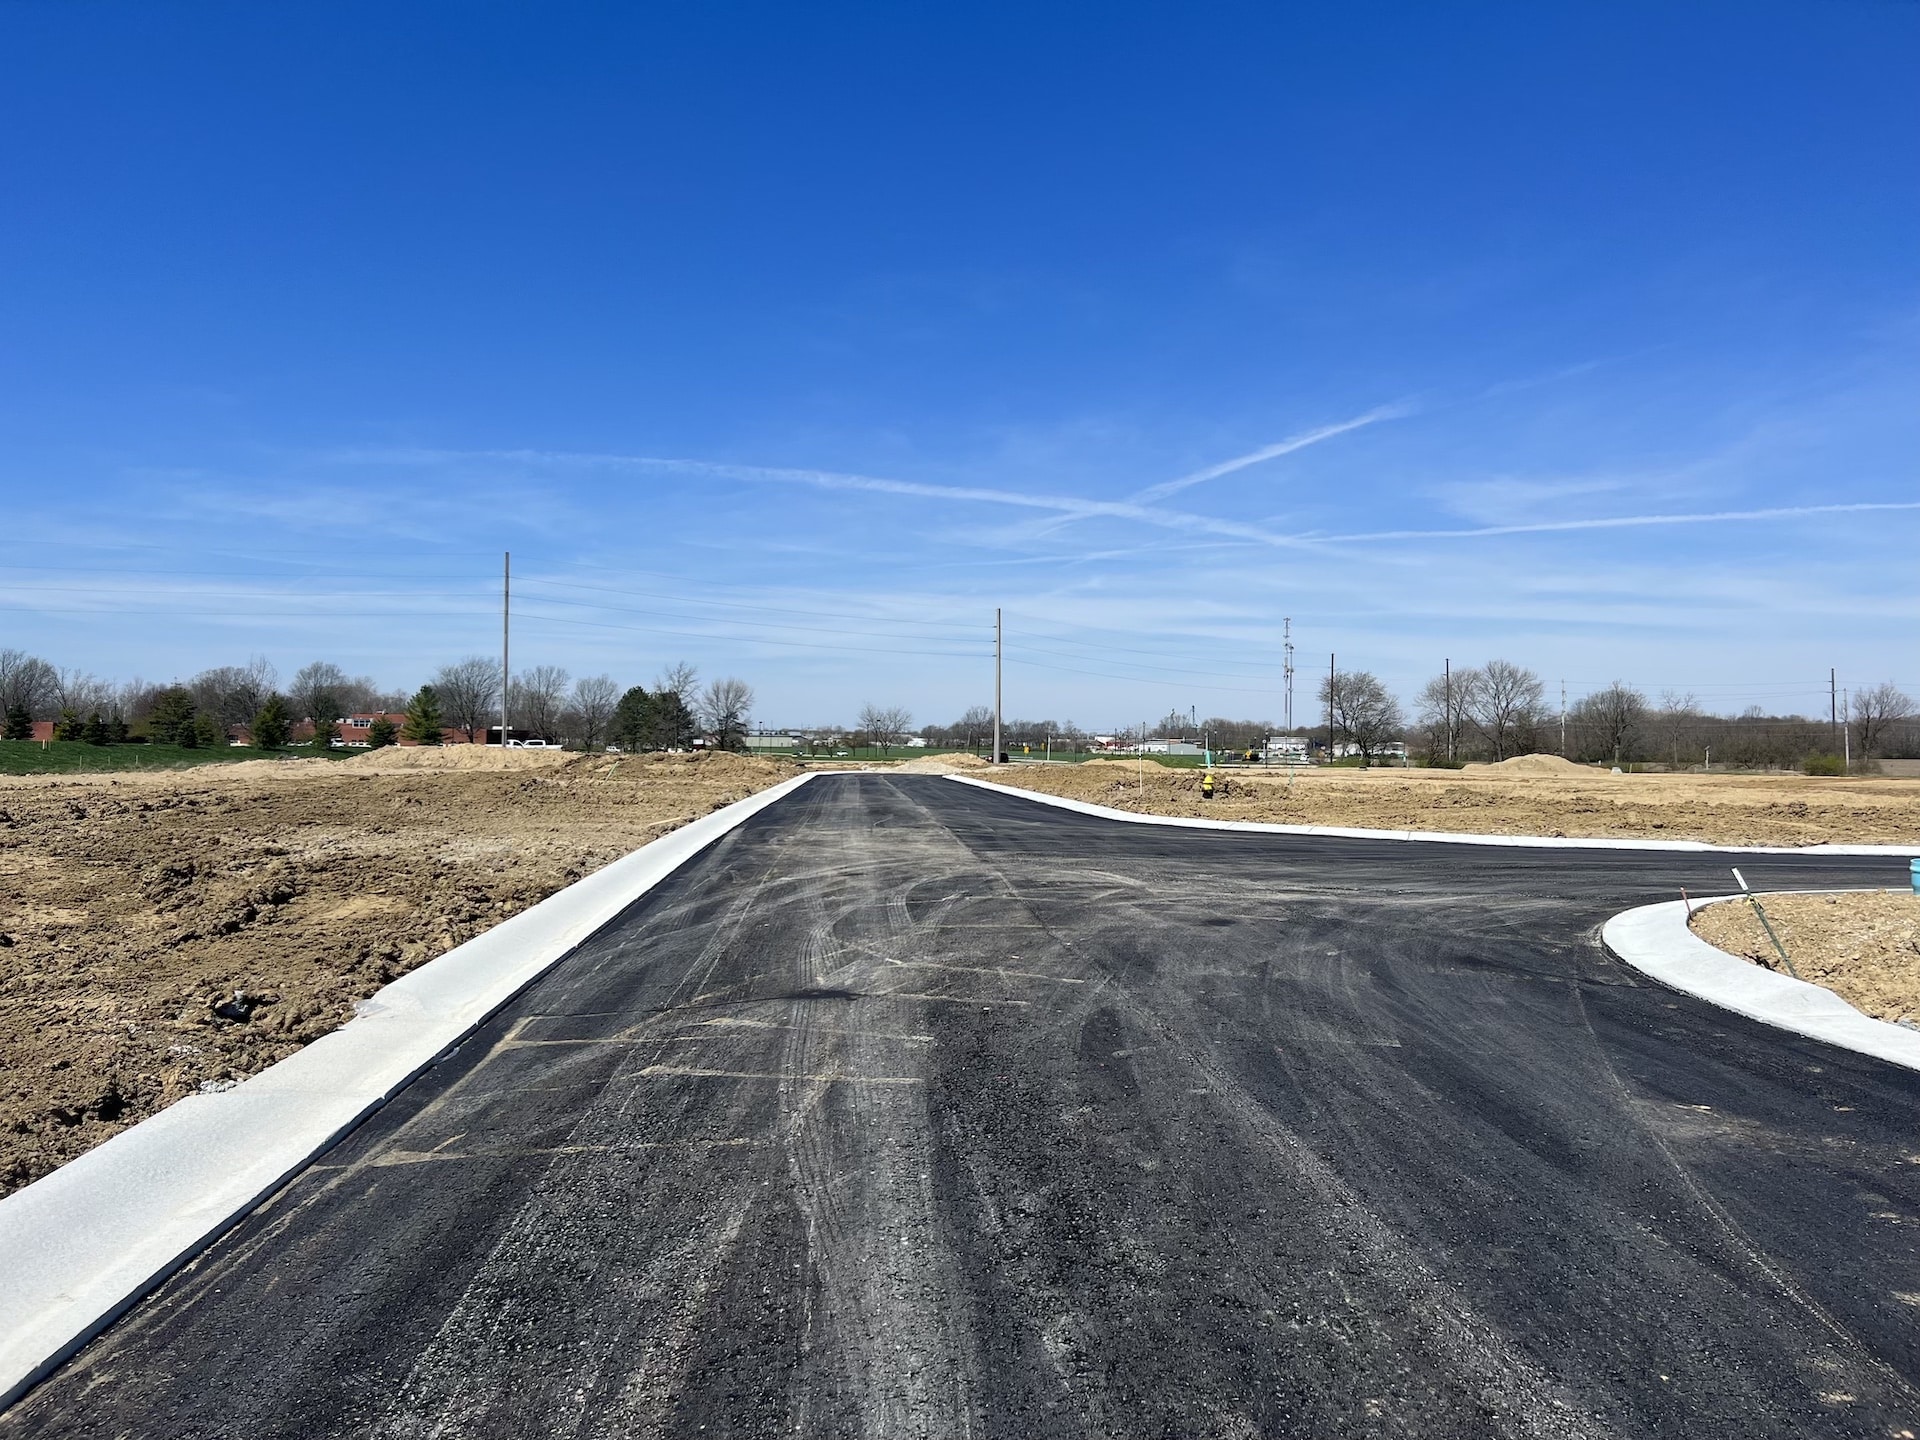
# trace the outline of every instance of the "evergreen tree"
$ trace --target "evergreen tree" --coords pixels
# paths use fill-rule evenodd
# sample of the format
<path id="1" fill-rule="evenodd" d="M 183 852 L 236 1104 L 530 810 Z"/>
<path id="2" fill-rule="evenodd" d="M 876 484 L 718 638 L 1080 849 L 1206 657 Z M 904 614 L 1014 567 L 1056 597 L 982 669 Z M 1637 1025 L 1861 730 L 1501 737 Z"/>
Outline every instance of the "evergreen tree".
<path id="1" fill-rule="evenodd" d="M 651 748 L 665 750 L 690 748 L 699 731 L 697 718 L 679 693 L 671 690 L 663 690 L 654 696 L 656 717 L 654 731 L 656 744 Z"/>
<path id="2" fill-rule="evenodd" d="M 107 744 L 124 744 L 128 742 L 129 736 L 129 727 L 125 719 L 117 714 L 107 722 Z"/>
<path id="3" fill-rule="evenodd" d="M 4 727 L 4 740 L 30 740 L 32 736 L 32 720 L 30 712 L 22 705 L 16 703 L 6 711 Z"/>
<path id="4" fill-rule="evenodd" d="M 225 747 L 230 742 L 226 730 L 211 713 L 202 711 L 194 716 L 190 731 L 191 741 L 184 739 L 180 742 L 184 745 L 189 744 L 199 748 L 216 749 Z"/>
<path id="5" fill-rule="evenodd" d="M 55 738 L 62 741 L 75 742 L 82 740 L 84 727 L 79 715 L 72 708 L 63 708 L 56 723 Z"/>
<path id="6" fill-rule="evenodd" d="M 654 748 L 655 698 L 642 686 L 635 686 L 626 691 L 616 705 L 610 731 L 625 752 L 632 753 Z"/>
<path id="7" fill-rule="evenodd" d="M 104 746 L 110 743 L 110 733 L 106 722 L 98 712 L 94 711 L 90 715 L 82 728 L 81 737 L 88 745 Z"/>
<path id="8" fill-rule="evenodd" d="M 414 744 L 426 746 L 437 746 L 443 743 L 443 723 L 438 697 L 433 685 L 424 685 L 415 695 L 409 704 L 401 731 L 401 738 Z"/>
<path id="9" fill-rule="evenodd" d="M 396 728 L 389 719 L 382 716 L 371 723 L 367 735 L 369 747 L 375 749 L 391 746 L 395 743 L 397 736 Z"/>
<path id="10" fill-rule="evenodd" d="M 148 722 L 148 733 L 153 744 L 193 745 L 193 729 L 195 706 L 190 693 L 183 687 L 175 686 L 164 691 L 157 697 Z"/>
<path id="11" fill-rule="evenodd" d="M 252 742 L 256 749 L 279 749 L 286 745 L 290 732 L 290 724 L 284 700 L 278 693 L 270 694 L 252 721 Z"/>
<path id="12" fill-rule="evenodd" d="M 336 735 L 336 721 L 315 718 L 314 725 L 313 745 L 316 751 L 330 750 Z"/>

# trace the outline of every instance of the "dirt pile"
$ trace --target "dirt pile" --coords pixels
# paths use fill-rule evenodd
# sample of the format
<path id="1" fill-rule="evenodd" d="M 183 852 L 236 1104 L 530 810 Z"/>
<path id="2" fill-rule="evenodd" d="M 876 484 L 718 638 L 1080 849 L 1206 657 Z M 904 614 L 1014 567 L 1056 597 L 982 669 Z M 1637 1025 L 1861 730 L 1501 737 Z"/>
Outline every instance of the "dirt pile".
<path id="1" fill-rule="evenodd" d="M 252 1074 L 350 1017 L 354 1000 L 649 840 L 798 771 L 791 763 L 735 755 L 577 756 L 451 748 L 381 752 L 346 762 L 269 762 L 137 775 L 45 776 L 0 779 L 0 1193 L 27 1182 L 182 1095 Z"/>
<path id="2" fill-rule="evenodd" d="M 1692 839 L 1721 844 L 1920 843 L 1920 784 L 1902 780 L 1756 776 L 1618 775 L 1569 765 L 1574 773 L 1489 766 L 1458 770 L 1316 768 L 1295 772 L 1220 770 L 1217 797 L 1207 802 L 1199 794 L 1200 771 L 1127 761 L 1094 761 L 1076 766 L 1003 766 L 990 777 L 1001 783 L 1144 813 L 1379 829 L 1527 835 Z"/>
<path id="3" fill-rule="evenodd" d="M 1548 775 L 1590 777 L 1596 773 L 1593 767 L 1583 766 L 1554 755 L 1529 754 L 1482 766 L 1478 765 L 1469 768 L 1502 775 Z"/>
<path id="4" fill-rule="evenodd" d="M 1784 894 L 1761 897 L 1766 916 L 1802 979 L 1831 989 L 1862 1012 L 1883 1020 L 1920 1024 L 1920 896 L 1902 892 L 1859 892 L 1838 895 Z M 1701 908 L 1692 918 L 1694 933 L 1719 948 L 1776 971 L 1785 969 L 1749 903 L 1729 900 Z"/>
<path id="5" fill-rule="evenodd" d="M 965 753 L 957 754 L 924 756 L 906 761 L 894 768 L 900 773 L 959 773 L 964 771 L 983 770 L 991 768 L 989 762 L 984 758 Z"/>

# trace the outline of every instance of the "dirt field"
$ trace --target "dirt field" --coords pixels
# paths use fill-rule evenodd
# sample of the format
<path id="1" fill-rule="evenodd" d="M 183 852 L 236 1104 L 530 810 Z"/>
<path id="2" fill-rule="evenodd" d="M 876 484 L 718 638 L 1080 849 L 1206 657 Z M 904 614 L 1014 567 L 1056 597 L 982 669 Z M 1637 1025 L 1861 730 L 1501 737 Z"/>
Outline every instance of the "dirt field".
<path id="1" fill-rule="evenodd" d="M 654 837 L 797 772 L 792 763 L 723 755 L 625 758 L 500 753 L 464 748 L 383 751 L 345 761 L 262 761 L 182 772 L 0 778 L 0 1194 L 24 1184 L 175 1099 L 256 1072 L 351 1017 L 353 1001 Z"/>
<path id="2" fill-rule="evenodd" d="M 1878 778 L 1820 779 L 1796 776 L 1615 775 L 1543 755 L 1456 771 L 1408 769 L 1316 769 L 1299 771 L 1290 786 L 1284 773 L 1219 771 L 1219 791 L 1210 803 L 1200 798 L 1201 772 L 1127 760 L 1093 761 L 1077 766 L 1005 766 L 992 773 L 995 781 L 1142 813 L 1388 829 L 1559 836 L 1693 839 L 1721 844 L 1920 843 L 1920 781 Z"/>
<path id="3" fill-rule="evenodd" d="M 1801 979 L 1830 988 L 1862 1012 L 1883 1020 L 1920 1024 L 1920 896 L 1898 892 L 1860 892 L 1839 895 L 1791 894 L 1761 897 L 1766 914 Z M 1730 901 L 1704 907 L 1691 919 L 1694 931 L 1711 944 L 1775 970 L 1785 970 L 1748 902 Z"/>

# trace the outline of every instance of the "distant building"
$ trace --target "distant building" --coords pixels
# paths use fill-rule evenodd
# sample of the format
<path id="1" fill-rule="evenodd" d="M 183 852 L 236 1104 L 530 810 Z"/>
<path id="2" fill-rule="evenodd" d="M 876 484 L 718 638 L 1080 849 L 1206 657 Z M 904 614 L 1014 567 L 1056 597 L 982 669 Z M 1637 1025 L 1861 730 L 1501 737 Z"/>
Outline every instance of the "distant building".
<path id="1" fill-rule="evenodd" d="M 1375 747 L 1372 758 L 1405 760 L 1407 756 L 1407 746 L 1402 742 L 1391 742 Z M 1359 746 L 1351 742 L 1342 742 L 1334 747 L 1333 752 L 1336 758 L 1350 758 L 1360 756 L 1362 752 Z"/>
<path id="2" fill-rule="evenodd" d="M 336 723 L 335 732 L 338 743 L 350 748 L 366 748 L 369 744 L 369 732 L 375 723 L 383 719 L 392 724 L 397 732 L 407 719 L 405 713 L 361 712 L 344 717 Z M 312 739 L 310 726 L 307 738 Z M 460 740 L 466 739 L 462 733 Z"/>
<path id="3" fill-rule="evenodd" d="M 744 738 L 748 753 L 795 752 L 806 744 L 805 737 L 791 731 L 781 730 L 760 729 L 748 731 Z"/>
<path id="4" fill-rule="evenodd" d="M 399 733 L 408 718 L 404 712 L 358 712 L 336 721 L 335 732 L 337 743 L 347 748 L 369 748 L 371 727 L 383 718 L 394 727 L 396 745 L 409 746 L 418 743 L 399 738 Z M 460 745 L 472 743 L 466 731 L 443 726 L 442 745 Z M 485 732 L 485 743 L 498 746 L 500 742 L 499 726 L 494 726 Z M 293 732 L 296 739 L 304 729 L 304 738 L 312 740 L 313 726 L 306 724 Z"/>

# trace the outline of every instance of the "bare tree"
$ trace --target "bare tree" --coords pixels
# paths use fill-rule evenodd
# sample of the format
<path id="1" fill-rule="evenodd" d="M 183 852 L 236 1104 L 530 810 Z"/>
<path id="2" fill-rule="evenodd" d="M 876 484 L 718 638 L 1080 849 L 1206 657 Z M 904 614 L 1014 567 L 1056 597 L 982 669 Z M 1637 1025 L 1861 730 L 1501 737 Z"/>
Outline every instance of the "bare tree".
<path id="1" fill-rule="evenodd" d="M 161 691 L 161 687 L 137 677 L 116 687 L 113 704 L 113 715 L 128 724 L 147 719 Z"/>
<path id="2" fill-rule="evenodd" d="M 229 731 L 236 727 L 248 725 L 267 699 L 277 688 L 277 670 L 264 656 L 255 656 L 244 666 L 221 666 L 200 672 L 189 684 L 198 711 L 212 717 L 218 725 Z"/>
<path id="3" fill-rule="evenodd" d="M 1697 718 L 1697 705 L 1693 694 L 1681 694 L 1668 690 L 1662 692 L 1654 720 L 1660 733 L 1663 749 L 1670 755 L 1670 762 L 1676 771 L 1680 768 L 1680 751 L 1682 742 Z"/>
<path id="4" fill-rule="evenodd" d="M 860 728 L 866 732 L 870 743 L 876 743 L 886 750 L 901 743 L 911 728 L 911 714 L 903 707 L 883 707 L 869 703 L 863 707 L 860 716 Z"/>
<path id="5" fill-rule="evenodd" d="M 511 687 L 510 711 L 514 728 L 548 740 L 556 739 L 560 733 L 560 714 L 571 677 L 563 667 L 540 665 L 527 668 L 514 677 Z"/>
<path id="6" fill-rule="evenodd" d="M 1477 705 L 1482 676 L 1478 670 L 1468 667 L 1432 678 L 1424 685 L 1417 698 L 1418 724 L 1427 731 L 1429 752 L 1435 757 L 1452 761 L 1457 758 L 1465 729 Z"/>
<path id="7" fill-rule="evenodd" d="M 1629 757 L 1646 719 L 1647 710 L 1645 696 L 1622 681 L 1617 680 L 1607 687 L 1584 698 L 1575 706 L 1570 716 L 1590 739 L 1594 753 L 1602 757 L 1610 757 L 1612 765 L 1619 765 L 1624 757 Z"/>
<path id="8" fill-rule="evenodd" d="M 727 677 L 712 681 L 700 697 L 699 710 L 702 721 L 713 736 L 719 748 L 726 750 L 744 750 L 746 729 L 754 697 L 751 687 L 737 678 Z"/>
<path id="9" fill-rule="evenodd" d="M 690 712 L 698 710 L 700 698 L 697 687 L 698 673 L 696 667 L 686 661 L 679 661 L 665 667 L 656 682 L 655 693 L 671 693 L 677 696 Z"/>
<path id="10" fill-rule="evenodd" d="M 496 715 L 500 691 L 500 671 L 497 661 L 481 656 L 470 656 L 458 662 L 441 667 L 431 684 L 446 726 L 466 733 L 469 743 L 480 743 Z"/>
<path id="11" fill-rule="evenodd" d="M 0 649 L 0 712 L 23 709 L 33 718 L 44 719 L 54 700 L 57 675 L 51 664 L 18 649 Z"/>
<path id="12" fill-rule="evenodd" d="M 1850 704 L 1851 721 L 1857 727 L 1860 756 L 1868 756 L 1884 742 L 1888 729 L 1915 715 L 1915 701 L 1890 682 L 1884 682 L 1852 697 Z"/>
<path id="13" fill-rule="evenodd" d="M 323 661 L 313 661 L 297 671 L 288 689 L 288 695 L 292 702 L 296 718 L 303 717 L 314 721 L 317 726 L 337 721 L 345 711 L 343 707 L 345 694 L 351 682 L 338 665 Z"/>
<path id="14" fill-rule="evenodd" d="M 1488 742 L 1496 762 L 1530 748 L 1544 698 L 1544 688 L 1536 673 L 1506 660 L 1492 660 L 1480 669 L 1472 718 Z"/>
<path id="15" fill-rule="evenodd" d="M 114 699 L 114 688 L 110 683 L 90 673 L 62 666 L 55 674 L 53 701 L 62 712 L 70 711 L 83 719 L 92 713 L 111 709 Z"/>
<path id="16" fill-rule="evenodd" d="M 1319 699 L 1323 708 L 1331 704 L 1334 729 L 1368 764 L 1386 744 L 1399 737 L 1403 723 L 1398 704 L 1377 677 L 1367 672 L 1341 672 L 1320 681 Z"/>
<path id="17" fill-rule="evenodd" d="M 987 706 L 972 706 L 964 713 L 954 727 L 957 739 L 971 750 L 977 750 L 981 741 L 990 741 L 993 730 L 993 711 Z"/>
<path id="18" fill-rule="evenodd" d="M 621 693 L 618 683 L 609 675 L 581 677 L 574 685 L 571 710 L 576 720 L 578 734 L 585 748 L 590 751 L 597 749 L 605 742 Z"/>

